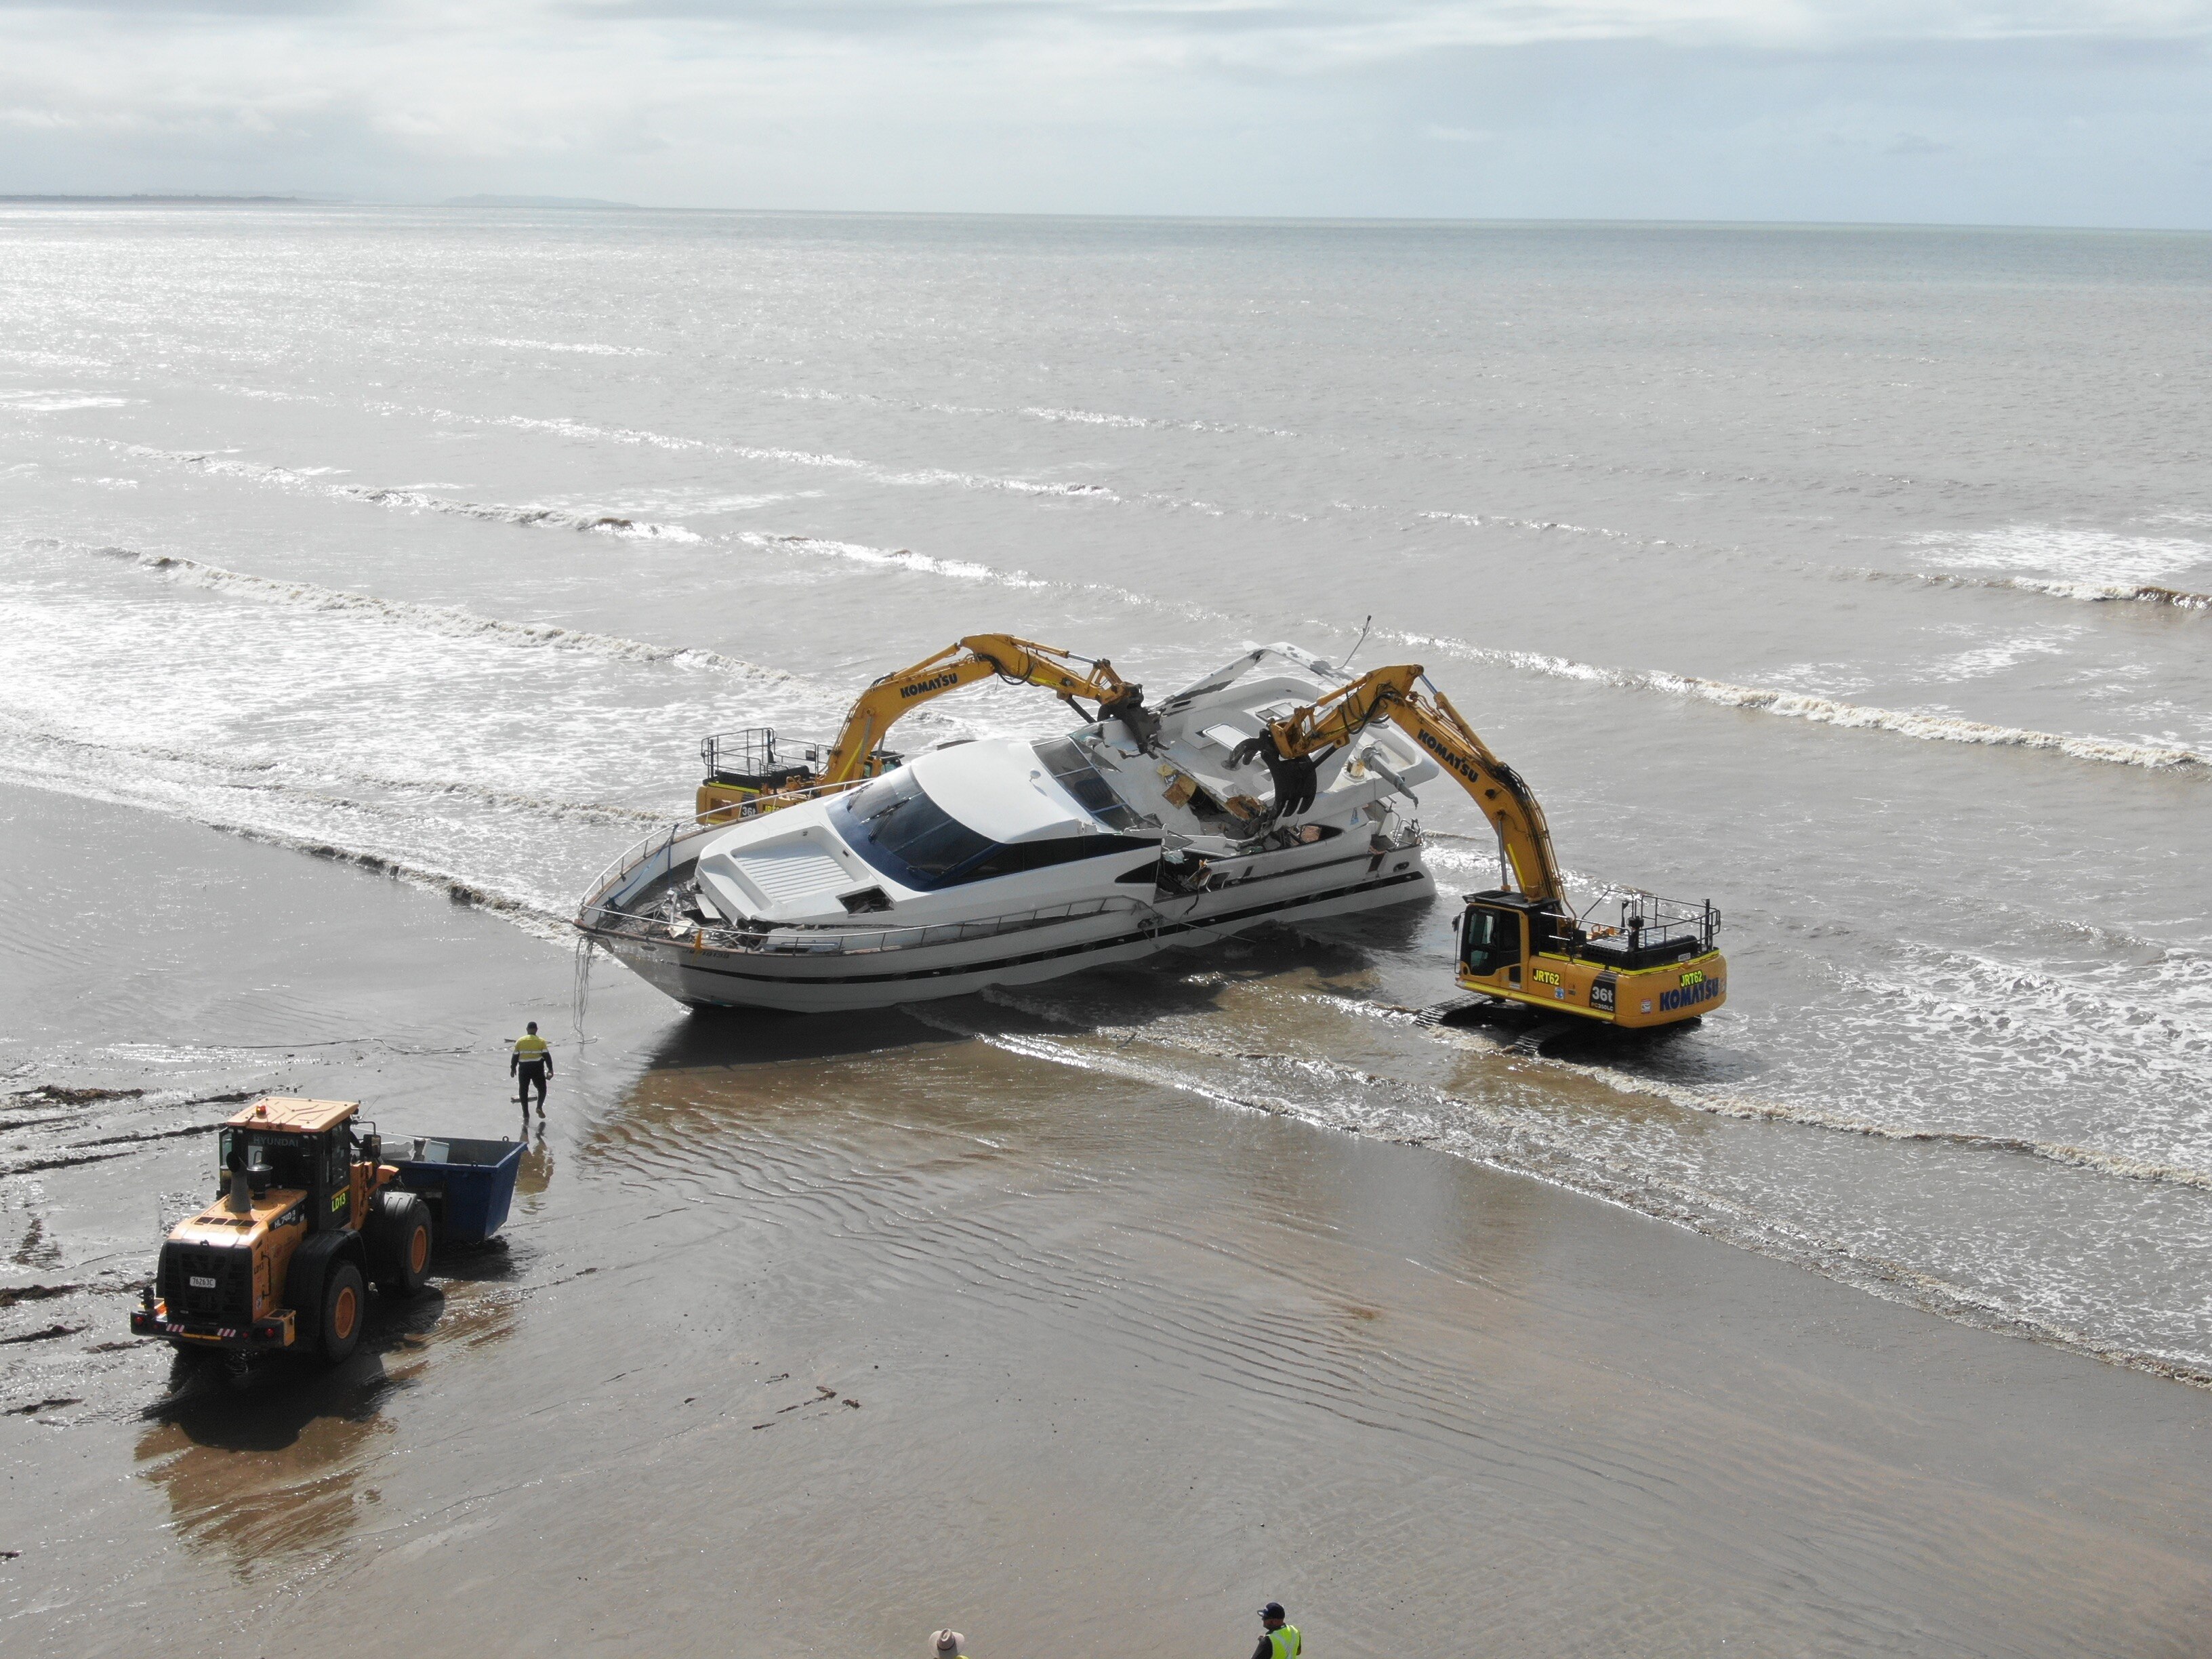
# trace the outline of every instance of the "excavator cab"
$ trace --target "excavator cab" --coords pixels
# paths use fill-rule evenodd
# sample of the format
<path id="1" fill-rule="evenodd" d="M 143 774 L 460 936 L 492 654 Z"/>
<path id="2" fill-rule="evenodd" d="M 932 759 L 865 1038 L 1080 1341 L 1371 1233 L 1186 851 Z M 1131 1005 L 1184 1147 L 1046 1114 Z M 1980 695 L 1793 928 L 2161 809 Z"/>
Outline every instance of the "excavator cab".
<path id="1" fill-rule="evenodd" d="M 1462 919 L 1459 967 L 1462 977 L 1487 980 L 1504 974 L 1514 986 L 1520 984 L 1528 955 L 1528 918 L 1520 904 L 1506 901 L 1516 896 L 1485 895 L 1470 898 Z"/>
<path id="2" fill-rule="evenodd" d="M 1492 999 L 1525 1003 L 1631 1029 L 1650 1028 L 1695 1018 L 1720 1006 L 1726 997 L 1726 961 L 1712 943 L 1720 926 L 1719 913 L 1710 904 L 1693 905 L 1638 892 L 1621 896 L 1616 921 L 1576 915 L 1559 902 L 1505 889 L 1468 895 L 1459 928 L 1457 981 L 1462 988 Z"/>

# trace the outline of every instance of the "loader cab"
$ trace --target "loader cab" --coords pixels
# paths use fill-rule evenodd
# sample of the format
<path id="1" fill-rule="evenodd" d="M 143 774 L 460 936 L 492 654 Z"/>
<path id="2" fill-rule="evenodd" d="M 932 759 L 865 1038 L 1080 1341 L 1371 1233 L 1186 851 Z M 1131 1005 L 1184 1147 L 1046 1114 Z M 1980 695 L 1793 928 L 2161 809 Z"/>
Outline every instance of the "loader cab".
<path id="1" fill-rule="evenodd" d="M 219 1138 L 217 1173 L 220 1196 L 234 1169 L 244 1169 L 254 1198 L 279 1191 L 302 1193 L 310 1233 L 342 1230 L 358 1224 L 354 1211 L 364 1196 L 356 1191 L 359 1165 L 374 1162 L 380 1152 L 373 1127 L 357 1121 L 350 1104 L 276 1100 L 273 1111 L 242 1111 L 222 1127 Z"/>

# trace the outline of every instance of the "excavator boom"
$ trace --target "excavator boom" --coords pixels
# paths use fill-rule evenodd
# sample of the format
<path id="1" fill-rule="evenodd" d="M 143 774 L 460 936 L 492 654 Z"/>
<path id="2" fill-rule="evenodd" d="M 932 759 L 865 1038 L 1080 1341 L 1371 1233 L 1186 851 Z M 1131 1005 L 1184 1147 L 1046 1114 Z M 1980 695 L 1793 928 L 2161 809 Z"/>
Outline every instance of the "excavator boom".
<path id="1" fill-rule="evenodd" d="M 1381 719 L 1407 732 L 1462 785 L 1494 829 L 1521 891 L 1534 898 L 1564 902 L 1564 890 L 1547 822 L 1540 804 L 1518 773 L 1498 758 L 1441 692 L 1425 684 L 1424 668 L 1416 664 L 1379 668 L 1271 724 L 1268 735 L 1279 754 L 1285 760 L 1310 757 L 1352 741 L 1369 723 Z"/>
<path id="2" fill-rule="evenodd" d="M 1061 648 L 1001 635 L 969 635 L 914 665 L 877 680 L 855 700 L 836 738 L 816 763 L 816 750 L 807 750 L 807 764 L 785 761 L 772 732 L 755 732 L 708 740 L 708 775 L 698 790 L 697 811 L 701 818 L 746 815 L 789 804 L 810 793 L 863 781 L 898 763 L 898 757 L 883 747 L 891 726 L 910 711 L 946 693 L 988 678 L 1032 684 L 1051 691 L 1081 713 L 1076 697 L 1091 697 L 1105 709 L 1141 712 L 1141 688 L 1123 681 L 1107 659 L 1084 659 Z M 714 758 L 720 752 L 744 753 L 749 763 L 726 770 Z"/>
<path id="3" fill-rule="evenodd" d="M 1068 702 L 1079 696 L 1108 703 L 1126 688 L 1109 661 L 1080 659 L 1066 651 L 1000 634 L 969 636 L 909 667 L 878 680 L 858 697 L 824 764 L 818 782 L 836 783 L 873 775 L 877 769 L 872 763 L 892 724 L 911 710 L 951 690 L 992 677 L 1041 686 Z"/>
<path id="4" fill-rule="evenodd" d="M 1639 893 L 1621 899 L 1619 925 L 1589 926 L 1569 908 L 1545 813 L 1525 780 L 1494 754 L 1417 665 L 1376 669 L 1271 723 L 1258 745 L 1283 761 L 1310 761 L 1354 739 L 1371 722 L 1383 720 L 1406 732 L 1464 788 L 1496 833 L 1516 887 L 1469 895 L 1460 927 L 1457 982 L 1488 998 L 1522 1002 L 1633 1029 L 1668 1024 L 1714 1011 L 1726 998 L 1726 963 L 1712 943 L 1720 919 L 1711 905 L 1689 906 Z"/>

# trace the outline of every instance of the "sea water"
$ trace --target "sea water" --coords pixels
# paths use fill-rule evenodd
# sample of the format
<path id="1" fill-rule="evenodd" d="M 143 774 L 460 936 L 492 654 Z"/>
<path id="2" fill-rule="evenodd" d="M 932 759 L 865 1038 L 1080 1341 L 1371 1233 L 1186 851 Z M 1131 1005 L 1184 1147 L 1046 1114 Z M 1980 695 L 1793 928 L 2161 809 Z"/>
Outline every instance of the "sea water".
<path id="1" fill-rule="evenodd" d="M 1533 1046 L 1516 1025 L 1437 1028 L 1415 1013 L 1451 998 L 1451 902 L 1260 935 L 1220 953 L 921 1009 L 934 1027 L 1018 1055 L 1035 1089 L 1073 1067 L 1169 1084 L 1198 1111 L 1270 1109 L 1528 1172 L 1929 1308 L 2152 1365 L 2212 1371 L 2212 239 L 2191 235 L 1867 228 L 1237 223 L 273 207 L 0 209 L 0 781 L 127 805 L 447 886 L 514 919 L 518 951 L 544 950 L 597 870 L 688 802 L 703 735 L 754 724 L 825 736 L 865 682 L 976 631 L 1010 632 L 1103 657 L 1160 695 L 1251 644 L 1286 638 L 1358 669 L 1417 661 L 1541 795 L 1580 902 L 1625 886 L 1718 904 L 1732 972 L 1724 1010 L 1657 1042 Z M 1048 698 L 995 684 L 912 715 L 905 744 L 1064 725 Z M 1440 779 L 1419 804 L 1447 892 L 1494 884 L 1496 848 L 1468 803 Z M 12 1033 L 0 1073 L 50 1079 L 98 1069 L 103 1042 Z"/>

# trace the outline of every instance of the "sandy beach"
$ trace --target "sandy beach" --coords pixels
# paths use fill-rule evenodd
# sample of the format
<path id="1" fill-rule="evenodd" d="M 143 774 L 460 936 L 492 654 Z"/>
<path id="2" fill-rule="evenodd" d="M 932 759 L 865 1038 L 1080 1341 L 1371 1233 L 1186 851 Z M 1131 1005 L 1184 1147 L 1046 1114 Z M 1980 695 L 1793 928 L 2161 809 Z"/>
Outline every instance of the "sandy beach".
<path id="1" fill-rule="evenodd" d="M 11 1654 L 268 1653 L 348 1626 L 400 1653 L 911 1653 L 948 1622 L 986 1659 L 1107 1645 L 1196 1655 L 1249 1652 L 1261 1600 L 1288 1603 L 1313 1653 L 2179 1655 L 2197 1651 L 2212 1575 L 2212 1399 L 2198 1389 L 1935 1317 L 1520 1175 L 1030 1056 L 1022 1009 L 970 1003 L 840 1021 L 690 1015 L 602 968 L 575 1038 L 571 951 L 420 885 L 118 807 L 16 790 L 0 799 L 14 949 L 0 963 L 12 1018 L 0 1196 L 0 1645 Z M 331 1375 L 275 1366 L 244 1389 L 124 1332 L 160 1218 L 211 1188 L 214 1097 L 264 1088 L 363 1099 L 386 1132 L 513 1133 L 502 1045 L 526 1017 L 556 1036 L 560 1075 L 503 1249 L 450 1261 L 431 1293 L 376 1312 L 364 1350 Z M 38 1094 L 40 1045 L 112 1032 L 111 1098 Z M 171 872 L 149 912 L 120 872 Z"/>

